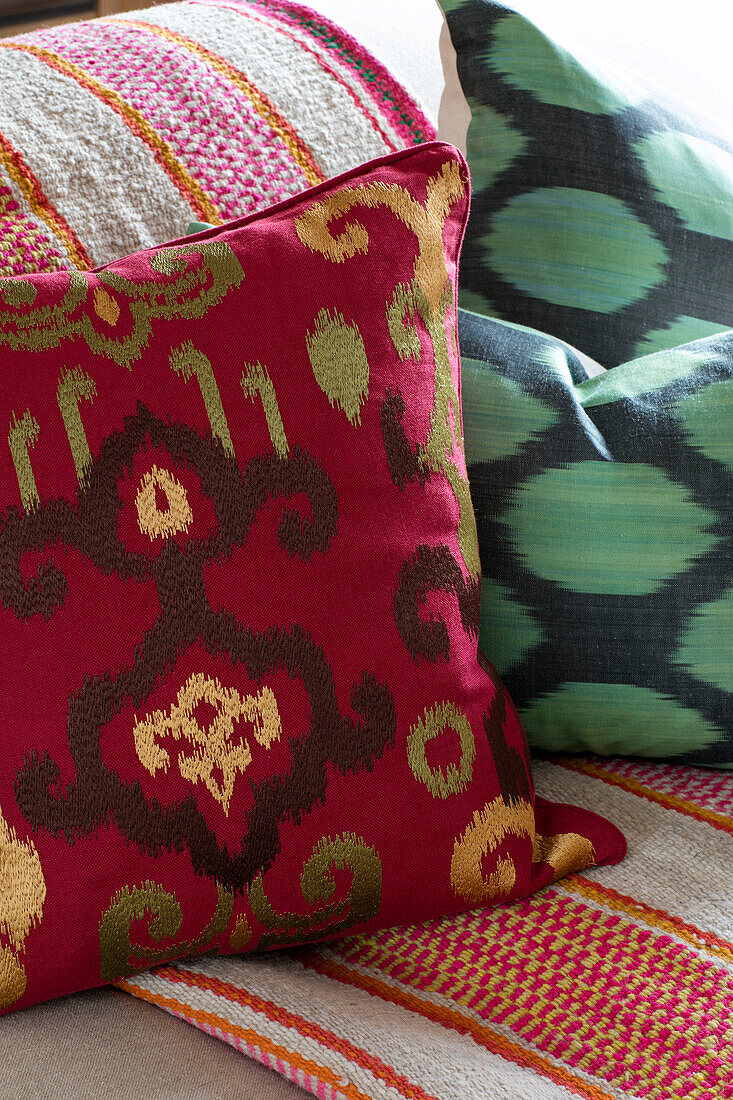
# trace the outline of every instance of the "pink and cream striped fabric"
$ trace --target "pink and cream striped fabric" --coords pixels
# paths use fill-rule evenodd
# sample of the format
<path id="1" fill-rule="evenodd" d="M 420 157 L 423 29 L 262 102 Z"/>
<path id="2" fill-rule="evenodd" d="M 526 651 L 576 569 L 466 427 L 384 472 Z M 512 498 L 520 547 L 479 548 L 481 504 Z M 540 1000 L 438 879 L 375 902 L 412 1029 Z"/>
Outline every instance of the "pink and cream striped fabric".
<path id="1" fill-rule="evenodd" d="M 265 207 L 375 157 L 435 137 L 435 128 L 414 100 L 377 59 L 329 20 L 290 0 L 188 0 L 119 16 L 46 29 L 0 42 L 0 276 L 70 267 L 87 269 L 176 236 L 191 219 L 219 223 Z"/>
<path id="2" fill-rule="evenodd" d="M 538 794 L 600 811 L 622 828 L 630 844 L 627 859 L 618 865 L 570 877 L 515 905 L 478 911 L 416 927 L 391 930 L 273 956 L 200 960 L 167 966 L 119 984 L 125 989 L 237 1047 L 324 1100 L 562 1100 L 570 1095 L 595 1100 L 727 1100 L 733 1096 L 733 781 L 720 773 L 686 767 L 594 758 L 535 762 Z"/>

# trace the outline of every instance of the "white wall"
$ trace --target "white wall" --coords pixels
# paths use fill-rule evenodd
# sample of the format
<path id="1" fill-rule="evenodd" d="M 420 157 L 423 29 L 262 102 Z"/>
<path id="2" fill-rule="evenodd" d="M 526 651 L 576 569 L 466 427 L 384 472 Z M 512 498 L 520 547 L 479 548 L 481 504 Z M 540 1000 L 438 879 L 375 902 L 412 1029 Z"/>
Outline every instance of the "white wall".
<path id="1" fill-rule="evenodd" d="M 596 53 L 674 94 L 717 120 L 717 125 L 727 131 L 733 130 L 733 0 L 577 0 L 509 0 L 509 4 L 532 18 L 543 30 L 556 31 L 583 44 Z"/>

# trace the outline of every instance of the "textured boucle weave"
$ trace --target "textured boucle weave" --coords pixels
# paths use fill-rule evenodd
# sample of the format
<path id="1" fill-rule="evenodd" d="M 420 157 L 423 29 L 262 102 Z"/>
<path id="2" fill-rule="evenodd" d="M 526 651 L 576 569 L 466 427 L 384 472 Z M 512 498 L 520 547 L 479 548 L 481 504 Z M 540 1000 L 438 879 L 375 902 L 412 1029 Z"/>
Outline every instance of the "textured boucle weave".
<path id="1" fill-rule="evenodd" d="M 68 268 L 88 269 L 176 236 L 191 219 L 218 223 L 254 212 L 373 158 L 434 138 L 435 127 L 404 87 L 358 42 L 325 17 L 289 0 L 190 0 L 117 16 L 51 28 L 0 41 L 0 276 Z"/>
<path id="2" fill-rule="evenodd" d="M 535 762 L 536 786 L 542 796 L 576 803 L 610 817 L 626 834 L 630 852 L 622 864 L 572 876 L 517 904 L 270 956 L 201 960 L 162 968 L 124 982 L 124 988 L 252 1056 L 323 1100 L 565 1100 L 570 1095 L 595 1100 L 723 1100 L 733 1097 L 733 896 L 730 889 L 733 782 L 727 775 L 691 767 L 630 762 L 619 758 L 567 759 Z"/>

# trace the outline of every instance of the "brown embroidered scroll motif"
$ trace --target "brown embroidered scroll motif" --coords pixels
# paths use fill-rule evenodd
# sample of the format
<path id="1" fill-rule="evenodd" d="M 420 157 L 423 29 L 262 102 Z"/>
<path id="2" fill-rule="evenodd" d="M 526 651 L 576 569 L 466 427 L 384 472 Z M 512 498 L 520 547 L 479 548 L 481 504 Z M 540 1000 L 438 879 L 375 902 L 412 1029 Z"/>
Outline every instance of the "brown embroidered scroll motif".
<path id="1" fill-rule="evenodd" d="M 380 404 L 380 420 L 383 440 L 390 474 L 395 485 L 402 491 L 408 482 L 417 481 L 423 486 L 431 473 L 421 460 L 416 447 L 409 440 L 402 422 L 405 410 L 405 402 L 401 393 L 388 390 L 385 398 Z"/>
<path id="2" fill-rule="evenodd" d="M 503 799 L 508 802 L 513 799 L 529 800 L 531 796 L 531 779 L 526 763 L 529 758 L 529 751 L 522 731 L 523 745 L 522 752 L 508 744 L 504 728 L 507 718 L 507 708 L 508 696 L 502 682 L 494 671 L 496 691 L 488 711 L 483 714 L 483 724 L 497 772 L 497 776 Z"/>
<path id="3" fill-rule="evenodd" d="M 196 871 L 215 878 L 226 890 L 240 891 L 269 866 L 280 848 L 279 825 L 285 819 L 297 820 L 325 796 L 327 763 L 342 773 L 370 768 L 396 736 L 394 700 L 386 687 L 367 671 L 351 689 L 351 702 L 356 717 L 344 717 L 339 710 L 332 672 L 324 653 L 300 624 L 257 632 L 246 628 L 228 611 L 211 608 L 202 575 L 206 563 L 226 558 L 234 547 L 244 544 L 261 508 L 269 501 L 305 495 L 310 515 L 286 508 L 278 526 L 278 539 L 285 552 L 304 561 L 328 548 L 338 522 L 338 502 L 332 482 L 318 462 L 298 447 L 285 457 L 272 452 L 255 458 L 242 470 L 219 441 L 183 425 L 163 423 L 140 405 L 136 416 L 126 419 L 124 429 L 106 439 L 89 469 L 75 505 L 61 499 L 42 503 L 29 512 L 11 506 L 0 520 L 0 601 L 20 618 L 52 616 L 65 600 L 68 582 L 60 567 L 48 561 L 27 581 L 21 567 L 25 553 L 48 546 L 77 547 L 100 571 L 135 580 L 154 580 L 161 611 L 151 628 L 140 638 L 131 666 L 84 681 L 68 700 L 67 734 L 77 776 L 62 789 L 59 765 L 46 754 L 31 753 L 15 776 L 17 803 L 33 829 L 44 829 L 70 842 L 114 821 L 127 839 L 152 855 L 187 845 Z M 291 770 L 251 783 L 253 801 L 242 827 L 241 844 L 233 850 L 220 844 L 191 793 L 168 806 L 147 798 L 138 782 L 127 782 L 105 765 L 100 744 L 101 731 L 130 703 L 141 717 L 156 686 L 166 681 L 182 655 L 195 644 L 244 668 L 250 681 L 264 690 L 266 678 L 281 669 L 304 687 L 310 702 L 310 725 L 289 739 Z M 118 481 L 132 468 L 138 450 L 166 451 L 176 463 L 194 471 L 216 511 L 216 524 L 206 537 L 185 542 L 169 537 L 153 559 L 125 547 L 118 536 Z M 143 730 L 138 729 L 139 744 L 151 748 Z M 245 711 L 251 705 L 240 698 L 239 706 Z M 229 787 L 217 787 L 222 798 Z"/>
<path id="4" fill-rule="evenodd" d="M 411 559 L 404 563 L 401 569 L 393 604 L 395 621 L 401 637 L 413 660 L 449 660 L 450 642 L 447 628 L 441 616 L 426 621 L 421 618 L 420 607 L 429 592 L 441 592 L 454 593 L 457 598 L 462 625 L 467 634 L 478 637 L 480 602 L 480 580 L 473 576 L 466 579 L 448 547 L 443 544 L 433 547 L 421 543 Z"/>

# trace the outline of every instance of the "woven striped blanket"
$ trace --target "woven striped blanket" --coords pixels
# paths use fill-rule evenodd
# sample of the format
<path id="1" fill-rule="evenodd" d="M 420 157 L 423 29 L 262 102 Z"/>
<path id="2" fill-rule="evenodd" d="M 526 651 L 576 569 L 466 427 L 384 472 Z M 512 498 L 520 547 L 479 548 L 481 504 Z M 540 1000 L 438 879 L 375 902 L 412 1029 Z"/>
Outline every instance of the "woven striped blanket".
<path id="1" fill-rule="evenodd" d="M 199 960 L 167 966 L 121 983 L 121 987 L 227 1042 L 324 1100 L 565 1100 L 569 1094 L 594 1100 L 725 1100 L 733 1095 L 733 781 L 729 775 L 701 769 L 596 758 L 536 762 L 537 793 L 599 811 L 624 829 L 630 852 L 621 864 L 570 877 L 517 904 L 269 956 Z"/>
<path id="2" fill-rule="evenodd" d="M 372 158 L 435 137 L 435 128 L 412 97 L 375 57 L 332 22 L 291 0 L 189 0 L 110 18 L 70 24 L 0 41 L 0 276 L 67 268 L 89 269 L 145 247 L 179 237 L 192 219 L 219 223 L 258 210 Z"/>

